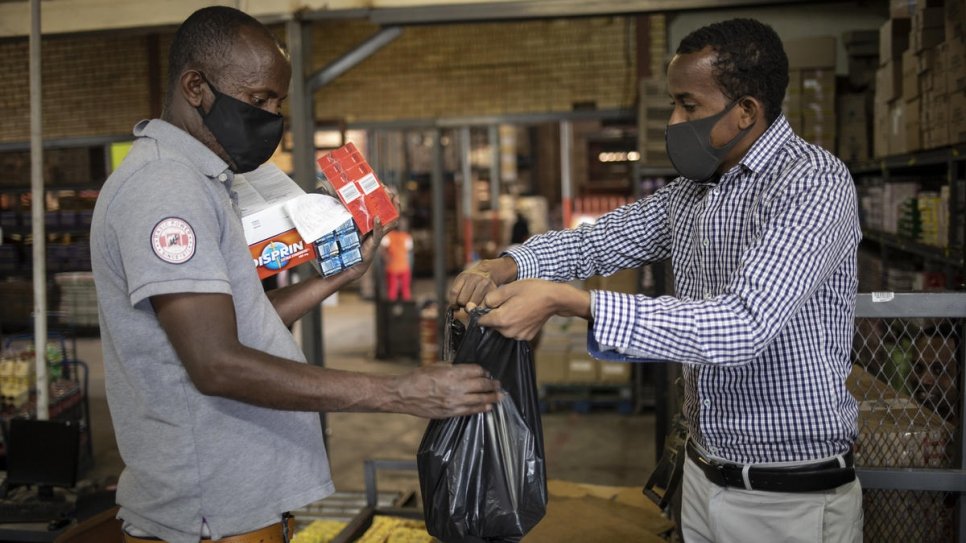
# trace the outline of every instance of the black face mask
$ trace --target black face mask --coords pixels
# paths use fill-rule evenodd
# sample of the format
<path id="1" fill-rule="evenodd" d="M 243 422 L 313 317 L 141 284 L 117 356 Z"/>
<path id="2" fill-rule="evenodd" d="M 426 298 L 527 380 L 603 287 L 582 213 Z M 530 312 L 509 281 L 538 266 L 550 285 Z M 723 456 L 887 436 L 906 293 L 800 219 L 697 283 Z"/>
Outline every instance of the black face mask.
<path id="1" fill-rule="evenodd" d="M 705 181 L 714 176 L 725 156 L 751 128 L 742 129 L 731 141 L 717 149 L 711 143 L 711 132 L 717 122 L 729 112 L 738 102 L 734 101 L 721 112 L 698 120 L 679 123 L 667 126 L 665 134 L 667 153 L 675 169 L 684 177 L 698 181 Z"/>
<path id="2" fill-rule="evenodd" d="M 283 134 L 284 116 L 271 113 L 219 92 L 202 74 L 202 76 L 216 98 L 207 114 L 203 110 L 201 106 L 197 108 L 205 126 L 211 131 L 217 141 L 225 150 L 236 166 L 232 169 L 237 173 L 244 173 L 255 169 L 270 158 L 279 144 Z"/>

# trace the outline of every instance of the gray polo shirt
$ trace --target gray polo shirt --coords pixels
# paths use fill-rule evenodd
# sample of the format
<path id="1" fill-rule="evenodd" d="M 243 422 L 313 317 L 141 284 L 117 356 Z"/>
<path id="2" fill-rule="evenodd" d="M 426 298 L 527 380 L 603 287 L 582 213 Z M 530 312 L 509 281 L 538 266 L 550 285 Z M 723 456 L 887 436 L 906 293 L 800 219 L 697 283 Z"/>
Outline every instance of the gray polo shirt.
<path id="1" fill-rule="evenodd" d="M 280 520 L 280 514 L 325 497 L 334 492 L 317 414 L 267 409 L 224 398 L 201 395 L 192 383 L 152 310 L 150 296 L 174 293 L 222 293 L 232 295 L 240 340 L 249 347 L 304 363 L 304 355 L 264 293 L 247 246 L 231 192 L 232 173 L 218 156 L 186 133 L 162 120 L 140 121 L 133 132 L 138 138 L 123 163 L 107 180 L 96 203 L 91 231 L 92 266 L 98 295 L 107 395 L 121 455 L 126 465 L 118 484 L 119 517 L 140 529 L 173 543 L 197 543 L 204 521 L 213 539 L 253 530 Z"/>

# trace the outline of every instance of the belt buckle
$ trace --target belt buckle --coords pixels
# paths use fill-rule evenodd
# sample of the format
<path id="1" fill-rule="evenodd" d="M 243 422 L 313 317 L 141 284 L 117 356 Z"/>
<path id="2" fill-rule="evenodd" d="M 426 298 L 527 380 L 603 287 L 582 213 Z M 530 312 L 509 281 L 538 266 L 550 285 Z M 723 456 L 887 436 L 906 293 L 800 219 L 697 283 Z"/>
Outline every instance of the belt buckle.
<path id="1" fill-rule="evenodd" d="M 724 464 L 717 462 L 712 459 L 707 457 L 703 454 L 699 454 L 698 457 L 702 463 L 703 463 L 710 469 L 705 471 L 706 475 L 714 475 L 714 477 L 709 477 L 709 479 L 718 479 L 711 481 L 720 486 L 727 486 L 726 483 L 725 468 Z"/>

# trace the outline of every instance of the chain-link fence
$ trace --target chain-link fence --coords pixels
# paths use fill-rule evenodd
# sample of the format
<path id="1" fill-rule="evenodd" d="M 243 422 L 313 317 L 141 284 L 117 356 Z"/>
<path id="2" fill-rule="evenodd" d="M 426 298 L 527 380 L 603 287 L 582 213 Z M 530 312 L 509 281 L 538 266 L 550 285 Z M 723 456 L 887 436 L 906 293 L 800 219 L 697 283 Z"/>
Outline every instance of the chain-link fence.
<path id="1" fill-rule="evenodd" d="M 849 389 L 859 402 L 859 433 L 856 445 L 856 462 L 864 488 L 865 542 L 949 542 L 965 536 L 962 529 L 964 478 L 962 441 L 963 401 L 964 327 L 966 323 L 966 295 L 950 293 L 946 295 L 860 295 L 853 348 L 854 368 L 848 382 Z"/>

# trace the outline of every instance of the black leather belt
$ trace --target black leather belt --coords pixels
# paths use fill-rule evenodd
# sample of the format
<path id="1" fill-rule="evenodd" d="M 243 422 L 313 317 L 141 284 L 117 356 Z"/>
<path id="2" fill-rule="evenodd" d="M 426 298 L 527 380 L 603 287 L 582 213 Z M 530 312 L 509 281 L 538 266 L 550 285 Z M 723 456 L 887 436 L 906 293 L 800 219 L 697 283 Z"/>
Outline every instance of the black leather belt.
<path id="1" fill-rule="evenodd" d="M 748 467 L 746 480 L 743 465 L 719 462 L 708 458 L 701 454 L 689 439 L 686 447 L 688 456 L 704 473 L 708 480 L 719 486 L 740 488 L 742 489 L 781 492 L 806 492 L 830 490 L 855 480 L 854 459 L 851 450 L 843 456 L 845 467 L 841 466 L 838 458 L 808 464 L 786 467 L 767 467 L 752 465 Z"/>

